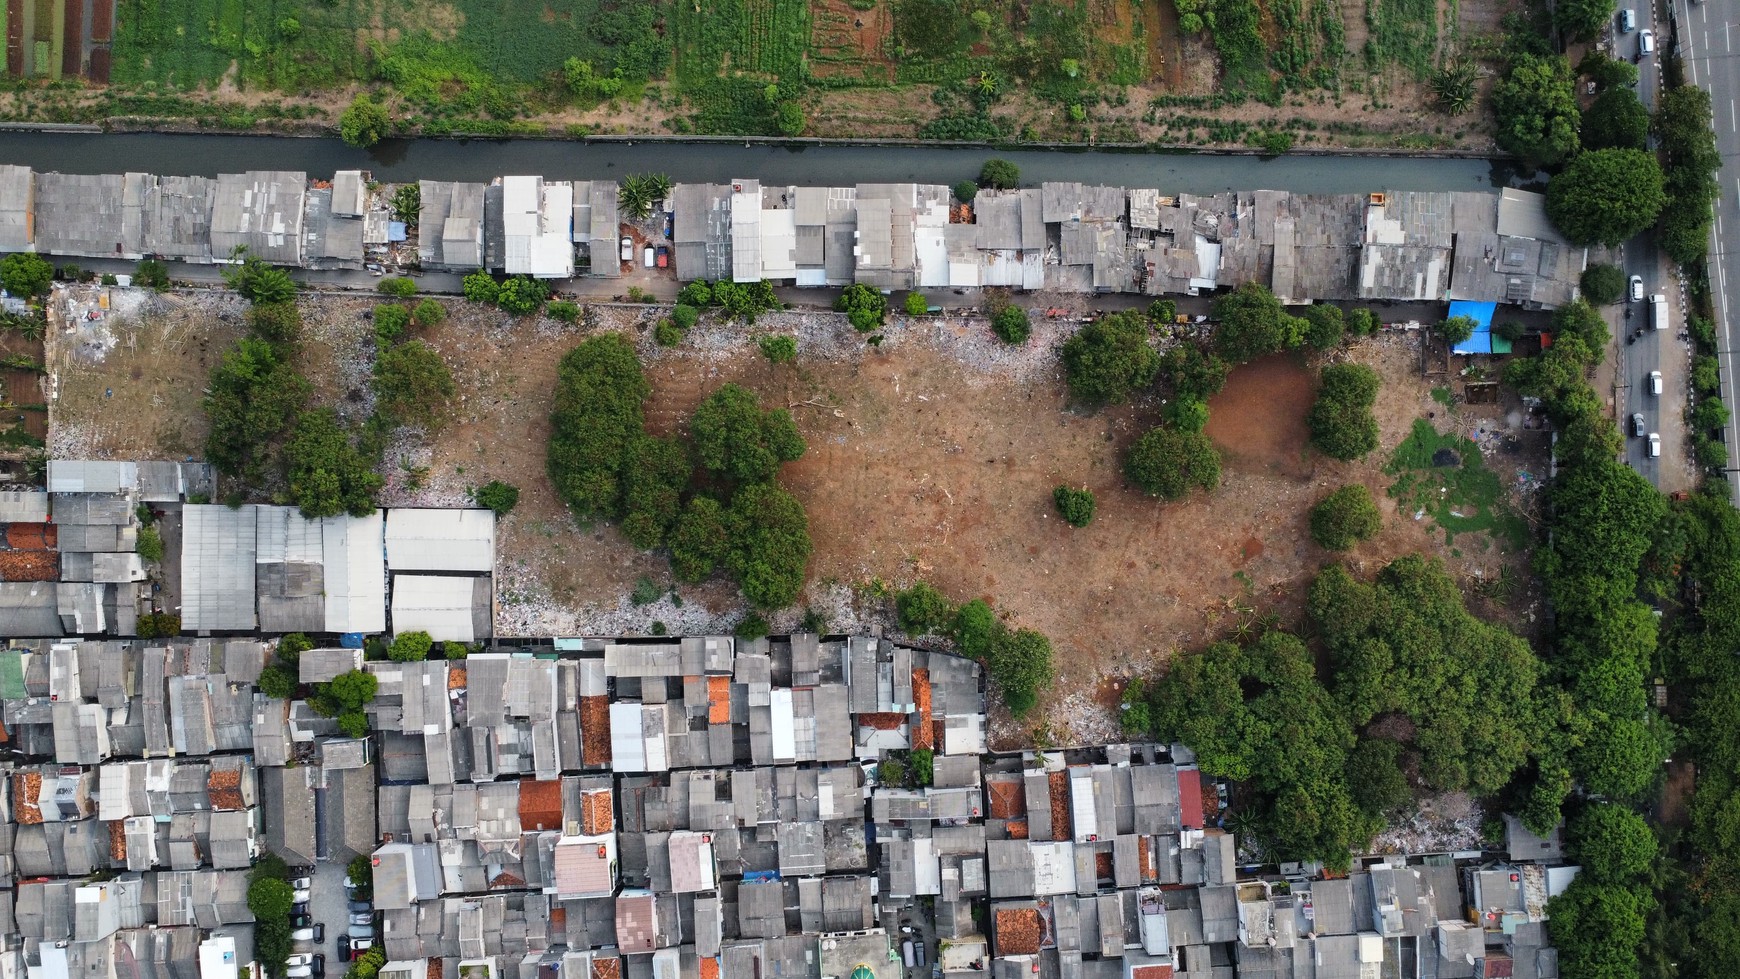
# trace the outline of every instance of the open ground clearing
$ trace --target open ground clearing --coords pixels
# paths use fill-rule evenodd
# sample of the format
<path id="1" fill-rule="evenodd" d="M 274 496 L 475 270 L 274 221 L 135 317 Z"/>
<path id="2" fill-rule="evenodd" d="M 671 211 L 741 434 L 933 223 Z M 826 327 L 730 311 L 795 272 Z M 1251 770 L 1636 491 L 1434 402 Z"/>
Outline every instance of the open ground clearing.
<path id="1" fill-rule="evenodd" d="M 869 348 L 833 314 L 790 312 L 767 315 L 752 329 L 704 321 L 674 350 L 652 344 L 653 308 L 592 307 L 593 329 L 618 329 L 635 336 L 654 390 L 646 414 L 655 434 L 676 430 L 704 397 L 729 380 L 754 389 L 765 403 L 790 406 L 810 449 L 780 477 L 808 508 L 815 548 L 806 602 L 838 630 L 887 621 L 887 595 L 924 577 L 958 601 L 983 595 L 1013 622 L 1051 635 L 1061 674 L 1036 719 L 1058 741 L 1108 737 L 1124 682 L 1160 664 L 1170 650 L 1277 620 L 1297 627 L 1304 587 L 1331 556 L 1308 539 L 1307 510 L 1344 482 L 1365 482 L 1386 512 L 1384 530 L 1348 555 L 1355 566 L 1371 572 L 1401 554 L 1421 550 L 1442 556 L 1475 594 L 1480 611 L 1528 631 L 1533 607 L 1523 555 L 1506 538 L 1462 529 L 1448 542 L 1433 513 L 1398 512 L 1384 467 L 1417 420 L 1477 441 L 1506 508 L 1527 510 L 1527 489 L 1544 469 L 1545 437 L 1521 429 L 1516 405 L 1447 406 L 1420 375 L 1419 334 L 1386 333 L 1336 354 L 1373 365 L 1386 379 L 1376 409 L 1382 431 L 1381 450 L 1356 465 L 1331 461 L 1308 449 L 1303 419 L 1313 397 L 1313 377 L 1288 355 L 1242 367 L 1213 402 L 1209 433 L 1224 450 L 1224 481 L 1216 493 L 1171 506 L 1140 496 L 1123 484 L 1121 450 L 1157 419 L 1158 405 L 1145 403 L 1088 414 L 1067 410 L 1055 353 L 1068 328 L 1040 319 L 1028 345 L 1005 348 L 976 316 L 892 321 L 880 351 Z M 664 558 L 633 549 L 612 526 L 576 527 L 543 476 L 547 419 L 557 362 L 587 331 L 449 301 L 450 317 L 424 337 L 450 361 L 459 389 L 450 421 L 432 438 L 404 431 L 387 454 L 385 504 L 461 504 L 468 489 L 498 478 L 522 488 L 521 504 L 501 524 L 498 545 L 499 632 L 506 635 L 647 633 L 657 621 L 674 633 L 730 628 L 743 609 L 732 589 L 718 581 L 637 607 L 628 600 L 639 578 L 669 584 Z M 99 360 L 58 347 L 62 388 L 51 441 L 61 455 L 178 457 L 197 452 L 203 427 L 197 404 L 204 374 L 235 333 L 233 300 L 217 295 L 153 300 L 143 327 L 108 321 L 121 342 Z M 302 361 L 321 399 L 358 418 L 367 412 L 370 300 L 323 297 L 303 303 L 309 334 Z M 1073 531 L 1054 513 L 1050 490 L 1061 482 L 1093 489 L 1100 505 L 1091 527 Z M 796 365 L 772 366 L 745 339 L 745 333 L 793 332 L 800 342 Z M 803 607 L 776 617 L 775 628 L 795 628 Z M 1004 719 L 998 729 L 1005 740 L 1032 736 Z"/>

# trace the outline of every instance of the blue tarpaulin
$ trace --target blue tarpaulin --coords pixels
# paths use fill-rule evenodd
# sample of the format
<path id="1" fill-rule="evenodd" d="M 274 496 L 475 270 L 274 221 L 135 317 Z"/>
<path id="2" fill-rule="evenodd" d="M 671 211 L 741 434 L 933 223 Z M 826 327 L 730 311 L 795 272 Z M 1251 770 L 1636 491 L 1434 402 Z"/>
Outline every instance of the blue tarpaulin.
<path id="1" fill-rule="evenodd" d="M 361 633 L 347 633 L 341 635 L 340 642 L 341 648 L 350 649 L 362 649 L 365 645 L 365 635 Z"/>
<path id="2" fill-rule="evenodd" d="M 1501 338 L 1495 338 L 1492 333 L 1492 322 L 1496 307 L 1496 302 L 1452 301 L 1449 307 L 1449 318 L 1466 316 L 1476 322 L 1475 332 L 1467 339 L 1453 348 L 1453 352 L 1459 354 L 1509 353 L 1509 343 Z M 1494 346 L 1503 346 L 1503 350 L 1496 350 Z"/>

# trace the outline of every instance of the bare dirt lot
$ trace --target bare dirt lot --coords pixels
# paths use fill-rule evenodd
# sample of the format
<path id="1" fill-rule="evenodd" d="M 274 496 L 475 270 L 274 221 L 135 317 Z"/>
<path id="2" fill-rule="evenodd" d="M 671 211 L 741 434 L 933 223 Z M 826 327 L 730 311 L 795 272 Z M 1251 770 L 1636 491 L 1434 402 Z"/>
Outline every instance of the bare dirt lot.
<path id="1" fill-rule="evenodd" d="M 1016 349 L 1000 344 L 979 317 L 891 318 L 881 350 L 871 349 L 833 314 L 778 312 L 749 328 L 704 321 L 674 350 L 651 343 L 655 307 L 591 307 L 589 327 L 525 320 L 451 301 L 449 318 L 424 336 L 452 365 L 459 390 L 450 421 L 434 436 L 404 432 L 383 464 L 390 482 L 383 503 L 464 504 L 467 490 L 496 478 L 518 485 L 523 496 L 498 533 L 499 635 L 633 634 L 662 623 L 671 633 L 729 629 L 744 609 L 722 580 L 636 607 L 628 599 L 639 577 L 670 585 L 664 558 L 635 550 L 610 526 L 576 527 L 544 478 L 547 420 L 557 361 L 591 329 L 621 329 L 637 341 L 654 392 L 646 407 L 649 428 L 677 431 L 698 402 L 728 380 L 754 389 L 765 403 L 790 406 L 810 449 L 780 477 L 808 508 L 815 548 L 806 603 L 840 631 L 886 621 L 890 591 L 924 577 L 957 600 L 986 596 L 1011 622 L 1052 636 L 1061 677 L 1030 727 L 998 726 L 1004 744 L 1031 738 L 1037 725 L 1058 741 L 1104 738 L 1115 729 L 1115 702 L 1126 680 L 1160 665 L 1170 651 L 1252 627 L 1272 614 L 1281 625 L 1296 625 L 1305 586 L 1332 559 L 1307 536 L 1307 510 L 1344 482 L 1364 482 L 1383 503 L 1385 528 L 1346 558 L 1368 574 L 1400 554 L 1422 550 L 1442 556 L 1467 584 L 1525 578 L 1521 556 L 1499 542 L 1445 537 L 1387 500 L 1383 464 L 1417 418 L 1470 435 L 1512 430 L 1515 405 L 1448 407 L 1420 375 L 1419 334 L 1383 334 L 1337 354 L 1378 368 L 1386 380 L 1377 404 L 1382 449 L 1361 463 L 1335 463 L 1308 449 L 1303 418 L 1314 396 L 1314 370 L 1288 355 L 1240 368 L 1213 403 L 1209 433 L 1223 449 L 1223 485 L 1214 493 L 1170 506 L 1134 493 L 1120 477 L 1120 452 L 1157 419 L 1158 405 L 1143 403 L 1089 414 L 1068 409 L 1054 351 L 1071 327 L 1038 319 L 1032 341 Z M 178 456 L 197 444 L 199 379 L 227 340 L 214 319 L 203 350 L 162 325 L 139 329 L 100 362 L 65 366 L 54 440 L 90 455 Z M 329 371 L 321 396 L 364 411 L 355 387 L 366 377 L 366 301 L 326 298 L 306 310 L 312 336 L 307 369 Z M 1543 472 L 1544 437 L 1518 430 L 1522 440 L 1486 459 L 1519 503 L 1517 471 Z M 1072 530 L 1055 515 L 1050 492 L 1062 483 L 1092 488 L 1099 502 L 1092 526 Z M 793 333 L 800 344 L 796 365 L 769 365 L 747 337 L 766 332 Z M 1524 590 L 1478 610 L 1526 627 L 1532 597 Z M 181 391 L 174 413 L 154 405 L 168 385 Z M 776 616 L 775 628 L 795 628 L 804 607 Z"/>

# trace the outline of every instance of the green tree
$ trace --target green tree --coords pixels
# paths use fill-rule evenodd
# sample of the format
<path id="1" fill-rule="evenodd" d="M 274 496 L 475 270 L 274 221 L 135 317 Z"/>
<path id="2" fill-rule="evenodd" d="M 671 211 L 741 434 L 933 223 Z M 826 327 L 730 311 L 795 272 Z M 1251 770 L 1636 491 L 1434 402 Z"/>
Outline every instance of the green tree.
<path id="1" fill-rule="evenodd" d="M 1096 502 L 1093 493 L 1087 488 L 1078 489 L 1065 485 L 1059 485 L 1054 490 L 1053 497 L 1054 503 L 1060 515 L 1072 527 L 1082 528 L 1090 524 L 1095 514 Z"/>
<path id="2" fill-rule="evenodd" d="M 1656 837 L 1644 818 L 1632 809 L 1609 803 L 1595 803 L 1586 807 L 1569 822 L 1567 828 L 1567 848 L 1571 857 L 1581 864 L 1584 872 L 1601 884 L 1622 885 L 1643 879 L 1654 863 L 1658 850 Z"/>
<path id="3" fill-rule="evenodd" d="M 10 253 L 0 260 L 0 288 L 14 296 L 27 299 L 35 296 L 47 294 L 54 275 L 53 265 L 36 253 Z"/>
<path id="4" fill-rule="evenodd" d="M 789 335 L 775 334 L 762 337 L 758 342 L 759 349 L 769 361 L 775 364 L 789 363 L 795 361 L 797 350 L 796 339 Z"/>
<path id="5" fill-rule="evenodd" d="M 1046 636 L 1029 628 L 1004 632 L 992 646 L 988 672 L 1001 690 L 1004 701 L 1014 716 L 1020 717 L 1030 712 L 1037 702 L 1037 692 L 1052 683 L 1054 676 L 1051 644 Z"/>
<path id="6" fill-rule="evenodd" d="M 1587 78 L 1602 90 L 1614 88 L 1627 88 L 1636 84 L 1638 80 L 1638 67 L 1628 61 L 1614 58 L 1593 47 L 1576 66 L 1576 75 Z"/>
<path id="7" fill-rule="evenodd" d="M 497 301 L 501 291 L 500 284 L 487 272 L 481 269 L 465 276 L 462 282 L 463 294 L 468 301 L 494 305 Z"/>
<path id="8" fill-rule="evenodd" d="M 681 513 L 681 494 L 691 475 L 688 453 L 682 443 L 674 437 L 654 438 L 643 434 L 631 442 L 626 452 L 621 475 L 623 516 L 621 527 L 625 537 L 638 548 L 649 549 L 663 546 Z"/>
<path id="9" fill-rule="evenodd" d="M 727 314 L 729 318 L 740 319 L 752 325 L 761 312 L 780 308 L 780 304 L 773 291 L 771 283 L 764 279 L 753 283 L 739 283 L 723 280 L 712 285 L 712 298 Z"/>
<path id="10" fill-rule="evenodd" d="M 1205 429 L 1211 414 L 1206 403 L 1194 397 L 1180 395 L 1168 402 L 1163 409 L 1163 416 L 1168 425 L 1182 432 L 1201 432 Z"/>
<path id="11" fill-rule="evenodd" d="M 1344 315 L 1340 307 L 1323 303 L 1316 303 L 1306 308 L 1303 318 L 1306 324 L 1306 342 L 1315 350 L 1326 351 L 1335 347 L 1341 342 L 1346 330 Z"/>
<path id="12" fill-rule="evenodd" d="M 1650 113 L 1631 88 L 1612 88 L 1601 93 L 1583 114 L 1580 136 L 1584 149 L 1646 149 L 1650 123 Z"/>
<path id="13" fill-rule="evenodd" d="M 420 218 L 421 206 L 420 183 L 408 182 L 397 187 L 391 199 L 391 210 L 394 217 L 408 225 L 415 226 Z"/>
<path id="14" fill-rule="evenodd" d="M 336 718 L 336 723 L 340 733 L 348 737 L 357 738 L 367 737 L 369 726 L 367 714 L 360 710 L 346 710 L 339 713 Z"/>
<path id="15" fill-rule="evenodd" d="M 619 206 L 624 214 L 634 220 L 647 220 L 656 202 L 668 198 L 673 184 L 667 175 L 660 173 L 630 174 L 624 177 L 619 189 Z"/>
<path id="16" fill-rule="evenodd" d="M 1351 310 L 1346 315 L 1347 328 L 1353 335 L 1361 337 L 1370 335 L 1378 329 L 1380 325 L 1377 316 L 1370 309 L 1361 307 Z"/>
<path id="17" fill-rule="evenodd" d="M 1230 371 L 1230 365 L 1219 357 L 1193 344 L 1185 343 L 1170 348 L 1161 356 L 1160 373 L 1171 385 L 1176 396 L 1181 399 L 1192 399 L 1204 402 L 1220 392 Z"/>
<path id="18" fill-rule="evenodd" d="M 1667 202 L 1660 166 L 1652 154 L 1634 149 L 1601 149 L 1578 154 L 1563 171 L 1550 179 L 1547 192 L 1546 213 L 1554 225 L 1572 241 L 1579 244 L 1601 243 L 1613 248 L 1653 224 Z"/>
<path id="19" fill-rule="evenodd" d="M 874 331 L 884 322 L 887 306 L 886 297 L 875 289 L 862 283 L 854 283 L 844 289 L 835 303 L 835 309 L 847 313 L 848 319 L 855 330 L 862 333 Z"/>
<path id="20" fill-rule="evenodd" d="M 294 664 L 299 660 L 300 654 L 314 648 L 315 644 L 305 633 L 289 633 L 281 638 L 277 650 L 278 657 L 289 663 Z"/>
<path id="21" fill-rule="evenodd" d="M 383 345 L 395 343 L 402 337 L 412 318 L 411 311 L 400 303 L 378 305 L 373 311 L 373 318 L 377 341 Z"/>
<path id="22" fill-rule="evenodd" d="M 294 695 L 297 684 L 296 675 L 284 667 L 273 663 L 262 670 L 257 684 L 261 693 L 266 696 L 281 699 L 289 699 Z"/>
<path id="23" fill-rule="evenodd" d="M 1326 366 L 1322 371 L 1319 393 L 1307 420 L 1313 445 L 1331 457 L 1344 460 L 1360 459 L 1377 447 L 1378 437 L 1377 423 L 1372 411 L 1380 381 L 1375 371 L 1363 365 L 1345 363 Z"/>
<path id="24" fill-rule="evenodd" d="M 1124 470 L 1130 481 L 1145 493 L 1171 501 L 1182 499 L 1196 486 L 1211 492 L 1218 486 L 1220 475 L 1219 457 L 1211 441 L 1203 433 L 1154 428 L 1137 440 L 1126 454 Z"/>
<path id="25" fill-rule="evenodd" d="M 545 282 L 525 276 L 513 276 L 500 284 L 496 297 L 497 304 L 505 311 L 515 315 L 525 316 L 538 312 L 549 295 L 549 287 Z"/>
<path id="26" fill-rule="evenodd" d="M 386 349 L 377 356 L 374 375 L 374 386 L 377 398 L 377 410 L 390 424 L 418 426 L 429 432 L 437 431 L 445 420 L 447 404 L 457 390 L 451 373 L 442 357 L 422 341 L 415 340 Z"/>
<path id="27" fill-rule="evenodd" d="M 904 308 L 907 315 L 913 317 L 924 315 L 928 309 L 928 303 L 923 294 L 916 292 L 908 292 L 904 301 Z"/>
<path id="28" fill-rule="evenodd" d="M 341 138 L 351 146 L 365 149 L 373 146 L 388 135 L 391 120 L 386 108 L 360 92 L 341 116 L 339 126 Z"/>
<path id="29" fill-rule="evenodd" d="M 326 691 L 343 710 L 359 710 L 374 700 L 378 687 L 378 680 L 373 674 L 360 670 L 351 670 L 337 676 L 326 686 Z"/>
<path id="30" fill-rule="evenodd" d="M 1348 784 L 1360 809 L 1371 817 L 1387 823 L 1413 801 L 1413 794 L 1403 770 L 1402 745 L 1392 740 L 1367 737 L 1360 739 L 1349 754 L 1346 768 Z"/>
<path id="31" fill-rule="evenodd" d="M 693 584 L 704 581 L 726 562 L 736 530 L 733 514 L 716 500 L 705 495 L 697 495 L 688 501 L 671 533 L 669 541 L 673 574 L 680 581 Z"/>
<path id="32" fill-rule="evenodd" d="M 1173 326 L 1177 315 L 1176 304 L 1173 300 L 1165 299 L 1158 299 L 1149 304 L 1147 315 L 1156 328 Z"/>
<path id="33" fill-rule="evenodd" d="M 1025 308 L 1011 304 L 1000 308 L 992 318 L 992 331 L 1006 343 L 1015 344 L 1024 342 L 1031 334 L 1029 315 Z"/>
<path id="34" fill-rule="evenodd" d="M 956 608 L 950 633 L 962 656 L 985 661 L 992 653 L 994 644 L 999 641 L 1004 628 L 989 604 L 984 599 L 974 599 Z"/>
<path id="35" fill-rule="evenodd" d="M 1552 8 L 1556 27 L 1572 40 L 1589 41 L 1597 37 L 1603 29 L 1613 22 L 1615 15 L 1615 0 L 1561 0 Z"/>
<path id="36" fill-rule="evenodd" d="M 226 284 L 251 303 L 260 304 L 290 303 L 294 300 L 297 286 L 286 270 L 268 264 L 257 257 L 243 254 L 240 263 L 225 268 L 223 274 Z"/>
<path id="37" fill-rule="evenodd" d="M 1628 801 L 1642 798 L 1660 770 L 1663 757 L 1661 746 L 1643 721 L 1627 717 L 1609 717 L 1597 724 L 1582 746 L 1572 757 L 1573 768 L 1588 791 L 1605 799 Z"/>
<path id="38" fill-rule="evenodd" d="M 696 408 L 690 427 L 696 457 L 702 467 L 741 482 L 751 483 L 769 480 L 777 473 L 779 464 L 799 459 L 807 448 L 788 410 L 783 408 L 761 410 L 754 393 L 735 384 L 727 383 Z"/>
<path id="39" fill-rule="evenodd" d="M 760 609 L 773 610 L 790 606 L 802 591 L 812 546 L 806 515 L 802 506 L 793 496 L 772 483 L 755 483 L 740 487 L 733 496 L 731 504 L 732 520 L 740 530 L 732 543 L 725 562 L 740 584 L 750 604 Z"/>
<path id="40" fill-rule="evenodd" d="M 963 180 L 954 184 L 951 189 L 954 199 L 963 204 L 970 204 L 975 200 L 978 190 L 978 186 L 973 180 Z"/>
<path id="41" fill-rule="evenodd" d="M 1646 918 L 1653 907 L 1653 899 L 1642 888 L 1605 886 L 1581 874 L 1564 892 L 1549 901 L 1547 909 L 1547 931 L 1554 947 L 1558 948 L 1562 975 L 1591 979 L 1621 979 L 1638 976 L 1637 948 L 1644 940 Z"/>
<path id="42" fill-rule="evenodd" d="M 153 259 L 144 259 L 137 264 L 133 277 L 133 284 L 138 287 L 150 288 L 160 292 L 168 289 L 170 285 L 168 268 L 163 262 Z M 4 276 L 0 273 L 0 286 L 3 286 Z M 3 267 L 3 260 L 0 260 L 0 267 Z"/>
<path id="43" fill-rule="evenodd" d="M 270 877 L 261 877 L 250 882 L 247 892 L 247 906 L 257 919 L 282 919 L 289 915 L 294 899 L 294 890 L 287 881 Z"/>
<path id="44" fill-rule="evenodd" d="M 1092 404 L 1122 403 L 1140 389 L 1152 383 L 1159 369 L 1160 357 L 1148 342 L 1149 328 L 1139 313 L 1121 312 L 1098 320 L 1085 326 L 1062 345 L 1061 355 L 1070 392 L 1076 399 Z"/>
<path id="45" fill-rule="evenodd" d="M 420 301 L 412 312 L 412 320 L 418 327 L 427 328 L 438 324 L 446 318 L 446 309 L 439 300 L 432 298 L 427 298 Z"/>
<path id="46" fill-rule="evenodd" d="M 1472 317 L 1464 316 L 1454 316 L 1446 319 L 1437 324 L 1435 330 L 1448 346 L 1452 347 L 1469 339 L 1477 328 L 1477 323 Z"/>
<path id="47" fill-rule="evenodd" d="M 615 519 L 621 515 L 621 471 L 626 448 L 643 433 L 642 403 L 650 391 L 632 345 L 620 334 L 606 334 L 587 339 L 565 355 L 558 368 L 557 387 L 551 419 L 552 434 L 547 453 L 547 468 L 558 495 L 580 520 Z"/>
<path id="48" fill-rule="evenodd" d="M 210 376 L 203 404 L 209 427 L 206 443 L 206 457 L 222 474 L 257 479 L 311 394 L 311 386 L 264 340 L 246 336 L 231 349 Z"/>
<path id="49" fill-rule="evenodd" d="M 426 659 L 433 645 L 430 635 L 425 631 L 411 631 L 397 634 L 388 649 L 388 658 L 395 661 L 406 662 L 422 661 Z"/>
<path id="50" fill-rule="evenodd" d="M 779 102 L 775 110 L 775 125 L 781 135 L 789 137 L 801 136 L 806 127 L 807 121 L 801 105 L 793 100 Z"/>
<path id="51" fill-rule="evenodd" d="M 1497 143 L 1506 151 L 1522 159 L 1525 165 L 1532 168 L 1549 167 L 1558 164 L 1577 148 L 1580 117 L 1569 63 L 1564 57 L 1524 55 L 1513 59 L 1509 71 L 1494 87 L 1490 98 L 1497 121 Z"/>
<path id="52" fill-rule="evenodd" d="M 942 593 L 928 583 L 921 580 L 896 594 L 895 605 L 897 620 L 902 631 L 912 635 L 923 635 L 942 631 L 949 625 L 954 613 L 954 607 Z"/>
<path id="53" fill-rule="evenodd" d="M 1019 183 L 1019 168 L 1011 162 L 998 158 L 992 158 L 983 163 L 977 183 L 979 187 L 1005 190 L 1015 188 Z"/>
<path id="54" fill-rule="evenodd" d="M 323 408 L 301 414 L 284 450 L 290 499 L 308 519 L 340 515 L 365 516 L 376 510 L 375 498 L 384 481 L 375 470 L 375 462 L 361 452 L 332 409 Z"/>
<path id="55" fill-rule="evenodd" d="M 280 355 L 290 356 L 299 348 L 302 328 L 300 313 L 295 302 L 255 303 L 248 308 L 245 318 L 250 334 L 271 344 Z"/>
<path id="56" fill-rule="evenodd" d="M 519 499 L 519 491 L 516 486 L 497 480 L 493 480 L 474 492 L 474 499 L 477 504 L 494 512 L 498 518 L 506 515 L 514 509 Z"/>
<path id="57" fill-rule="evenodd" d="M 1381 528 L 1382 518 L 1368 488 L 1362 484 L 1351 484 L 1337 489 L 1313 507 L 1310 517 L 1310 530 L 1312 538 L 1322 547 L 1332 550 L 1345 550 L 1372 536 Z"/>
<path id="58" fill-rule="evenodd" d="M 165 550 L 162 538 L 156 527 L 146 526 L 138 529 L 135 550 L 142 560 L 149 563 L 159 562 L 163 559 Z"/>
<path id="59" fill-rule="evenodd" d="M 1278 298 L 1263 285 L 1249 280 L 1233 292 L 1217 298 L 1212 306 L 1212 317 L 1217 321 L 1214 330 L 1214 344 L 1219 355 L 1234 364 L 1247 362 L 1283 349 L 1293 319 L 1284 312 Z"/>
<path id="60" fill-rule="evenodd" d="M 1624 271 L 1616 265 L 1601 263 L 1593 263 L 1585 269 L 1580 279 L 1580 284 L 1584 299 L 1589 303 L 1596 305 L 1605 305 L 1617 302 L 1624 296 L 1627 282 Z"/>
<path id="61" fill-rule="evenodd" d="M 408 277 L 395 276 L 384 278 L 377 284 L 377 291 L 382 294 L 402 298 L 410 297 L 416 294 L 417 288 L 415 280 Z"/>

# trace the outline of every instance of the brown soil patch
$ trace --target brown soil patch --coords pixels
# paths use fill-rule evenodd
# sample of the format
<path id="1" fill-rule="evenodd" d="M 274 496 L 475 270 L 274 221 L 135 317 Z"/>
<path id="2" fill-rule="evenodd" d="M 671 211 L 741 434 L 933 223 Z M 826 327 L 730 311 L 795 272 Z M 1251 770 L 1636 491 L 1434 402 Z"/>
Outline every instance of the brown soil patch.
<path id="1" fill-rule="evenodd" d="M 1669 764 L 1659 804 L 1658 819 L 1666 827 L 1683 827 L 1689 823 L 1689 806 L 1694 793 L 1696 781 L 1696 768 L 1689 760 L 1680 759 Z"/>
<path id="2" fill-rule="evenodd" d="M 1223 460 L 1255 471 L 1269 471 L 1279 476 L 1298 477 L 1310 471 L 1306 458 L 1309 435 L 1306 417 L 1315 399 L 1315 378 L 1292 354 L 1270 356 L 1240 367 L 1229 376 L 1223 390 L 1209 401 L 1210 417 L 1206 432 L 1223 453 Z"/>
<path id="3" fill-rule="evenodd" d="M 880 4 L 868 11 L 857 10 L 844 0 L 823 0 L 812 4 L 811 55 L 807 62 L 810 73 L 822 78 L 855 77 L 892 82 L 894 72 L 886 54 L 893 29 L 892 5 Z"/>

